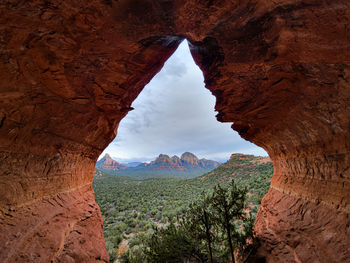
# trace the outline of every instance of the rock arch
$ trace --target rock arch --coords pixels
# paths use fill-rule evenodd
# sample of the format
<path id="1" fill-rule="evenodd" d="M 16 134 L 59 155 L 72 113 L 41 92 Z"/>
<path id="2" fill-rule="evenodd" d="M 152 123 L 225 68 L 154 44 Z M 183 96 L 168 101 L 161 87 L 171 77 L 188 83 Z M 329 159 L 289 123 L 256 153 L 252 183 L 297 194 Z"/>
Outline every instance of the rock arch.
<path id="1" fill-rule="evenodd" d="M 105 250 L 100 211 L 95 202 L 91 186 L 95 161 L 100 153 L 115 136 L 118 123 L 130 109 L 131 103 L 144 86 L 161 68 L 183 38 L 190 40 L 193 57 L 204 73 L 206 86 L 217 98 L 218 120 L 234 122 L 233 128 L 244 138 L 253 142 L 267 150 L 273 161 L 275 169 L 271 188 L 263 201 L 256 223 L 256 229 L 261 241 L 258 258 L 265 258 L 269 262 L 346 262 L 350 257 L 350 170 L 350 133 L 350 34 L 349 29 L 350 5 L 347 0 L 328 1 L 324 0 L 267 0 L 219 1 L 121 0 L 81 1 L 9 0 L 0 2 L 0 105 L 0 178 L 0 258 L 1 262 L 104 262 L 109 260 Z"/>

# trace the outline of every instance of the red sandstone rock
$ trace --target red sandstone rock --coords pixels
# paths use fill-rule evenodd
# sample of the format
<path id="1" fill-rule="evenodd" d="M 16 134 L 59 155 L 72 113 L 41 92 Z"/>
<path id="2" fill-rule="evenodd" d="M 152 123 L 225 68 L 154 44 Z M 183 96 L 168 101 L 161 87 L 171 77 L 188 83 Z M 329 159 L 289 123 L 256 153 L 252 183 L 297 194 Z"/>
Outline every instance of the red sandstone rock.
<path id="1" fill-rule="evenodd" d="M 175 155 L 171 157 L 171 161 L 175 164 L 174 165 L 178 166 L 182 165 L 181 159 L 177 156 Z"/>
<path id="2" fill-rule="evenodd" d="M 170 158 L 169 156 L 165 154 L 161 154 L 153 161 L 148 164 L 141 165 L 144 167 L 155 168 L 160 168 L 180 170 L 187 170 L 204 168 L 205 169 L 213 169 L 219 166 L 220 164 L 221 163 L 211 160 L 202 159 L 198 159 L 198 157 L 191 153 L 187 152 L 186 152 L 181 155 L 181 159 L 177 156 L 176 155 Z"/>
<path id="3" fill-rule="evenodd" d="M 151 167 L 168 168 L 175 168 L 175 169 L 179 167 L 180 165 L 177 164 L 173 162 L 173 161 L 168 155 L 164 154 L 160 154 L 155 160 L 150 162 L 150 163 L 147 165 Z"/>
<path id="4" fill-rule="evenodd" d="M 199 160 L 194 154 L 187 152 L 186 152 L 181 155 L 181 159 L 183 162 L 185 166 L 191 167 L 195 167 L 199 165 Z"/>
<path id="5" fill-rule="evenodd" d="M 95 201 L 94 195 L 90 186 L 86 186 L 70 193 L 62 193 L 49 198 L 34 202 L 29 205 L 10 210 L 7 213 L 1 214 L 0 221 L 1 227 L 0 238 L 3 242 L 0 248 L 0 261 L 5 262 L 108 262 L 108 255 L 105 249 L 102 220 L 99 208 Z"/>
<path id="6" fill-rule="evenodd" d="M 109 154 L 105 154 L 105 156 L 98 161 L 97 160 L 96 167 L 97 168 L 101 170 L 111 171 L 115 171 L 124 169 L 128 168 L 125 165 L 121 164 L 118 162 L 112 159 Z"/>
<path id="7" fill-rule="evenodd" d="M 9 0 L 0 2 L 0 197 L 0 262 L 96 262 L 108 260 L 103 245 L 101 217 L 94 201 L 91 188 L 94 166 L 98 156 L 115 136 L 118 124 L 131 108 L 131 103 L 142 89 L 159 70 L 185 36 L 191 43 L 191 51 L 197 63 L 203 71 L 207 88 L 216 96 L 216 107 L 219 121 L 234 122 L 233 127 L 244 138 L 255 143 L 268 151 L 275 168 L 270 191 L 265 198 L 258 215 L 256 228 L 263 245 L 257 254 L 270 262 L 349 262 L 350 164 L 350 45 L 349 30 L 350 4 L 348 0 L 323 1 L 317 0 L 296 0 L 190 1 L 147 0 L 73 1 Z M 64 195 L 65 202 L 57 200 Z"/>
<path id="8" fill-rule="evenodd" d="M 285 194 L 271 187 L 268 193 L 263 199 L 261 208 L 258 213 L 255 228 L 259 235 L 259 239 L 261 246 L 255 259 L 266 258 L 267 262 L 349 262 L 350 256 L 349 244 L 350 240 L 349 232 L 350 220 L 348 213 L 340 210 L 335 210 L 326 203 L 322 202 L 308 201 L 301 197 Z"/>

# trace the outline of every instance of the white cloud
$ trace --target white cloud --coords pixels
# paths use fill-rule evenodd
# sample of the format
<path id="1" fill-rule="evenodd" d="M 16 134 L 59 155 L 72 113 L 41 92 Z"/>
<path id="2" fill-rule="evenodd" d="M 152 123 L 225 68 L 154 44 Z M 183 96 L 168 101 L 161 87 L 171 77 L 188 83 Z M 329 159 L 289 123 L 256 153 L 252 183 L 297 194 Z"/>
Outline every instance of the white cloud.
<path id="1" fill-rule="evenodd" d="M 195 65 L 185 40 L 173 55 L 165 64 L 163 68 L 144 89 L 131 106 L 135 108 L 120 122 L 117 138 L 105 150 L 103 154 L 107 152 L 120 161 L 149 161 L 161 153 L 172 155 L 175 154 L 179 155 L 185 151 L 189 151 L 201 157 L 219 160 L 228 159 L 231 154 L 236 152 L 259 155 L 267 155 L 264 150 L 244 140 L 230 128 L 232 123 L 221 123 L 216 120 L 214 111 L 215 97 L 204 87 L 203 76 L 199 68 Z"/>

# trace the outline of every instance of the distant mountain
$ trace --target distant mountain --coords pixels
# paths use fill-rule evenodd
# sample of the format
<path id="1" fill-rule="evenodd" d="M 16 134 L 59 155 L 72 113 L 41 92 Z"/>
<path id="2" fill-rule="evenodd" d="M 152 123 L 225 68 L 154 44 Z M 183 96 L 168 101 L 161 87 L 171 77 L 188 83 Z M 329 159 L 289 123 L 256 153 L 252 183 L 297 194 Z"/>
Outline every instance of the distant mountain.
<path id="1" fill-rule="evenodd" d="M 125 165 L 127 167 L 135 167 L 143 163 L 139 162 L 130 162 L 128 163 L 123 163 L 123 165 Z"/>
<path id="2" fill-rule="evenodd" d="M 220 164 L 221 163 L 215 161 L 204 159 L 198 159 L 198 157 L 193 154 L 189 152 L 186 152 L 181 155 L 181 158 L 175 155 L 170 158 L 169 156 L 164 154 L 160 154 L 156 159 L 148 164 L 145 164 L 146 167 L 160 169 L 162 168 L 178 170 L 183 171 L 195 169 L 213 169 L 219 166 Z"/>
<path id="3" fill-rule="evenodd" d="M 212 160 L 202 159 L 198 159 L 198 157 L 191 153 L 186 152 L 181 155 L 181 158 L 175 155 L 171 157 L 165 154 L 160 154 L 155 160 L 148 163 L 141 163 L 135 166 L 131 166 L 121 165 L 124 167 L 117 167 L 120 169 L 115 169 L 107 170 L 105 164 L 103 171 L 118 175 L 129 176 L 138 178 L 159 177 L 170 177 L 191 178 L 199 176 L 214 169 L 220 165 L 220 163 Z M 100 169 L 98 165 L 96 165 L 96 168 Z M 101 159 L 99 162 L 103 160 Z M 118 162 L 114 161 L 119 164 Z"/>
<path id="4" fill-rule="evenodd" d="M 128 167 L 112 159 L 110 155 L 109 154 L 105 154 L 105 156 L 96 163 L 96 168 L 103 171 L 108 172 L 119 171 L 117 170 L 125 169 Z"/>

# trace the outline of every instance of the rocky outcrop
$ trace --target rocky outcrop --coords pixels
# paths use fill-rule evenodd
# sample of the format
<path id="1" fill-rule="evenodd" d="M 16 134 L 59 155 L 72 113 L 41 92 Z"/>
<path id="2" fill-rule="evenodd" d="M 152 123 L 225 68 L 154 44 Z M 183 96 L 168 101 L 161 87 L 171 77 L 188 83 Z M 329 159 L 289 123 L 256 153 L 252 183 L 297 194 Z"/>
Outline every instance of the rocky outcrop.
<path id="1" fill-rule="evenodd" d="M 181 159 L 177 156 L 176 155 L 170 158 L 169 156 L 164 154 L 160 154 L 155 160 L 151 162 L 147 165 L 144 167 L 156 168 L 160 168 L 180 170 L 185 170 L 200 169 L 202 168 L 207 170 L 209 169 L 213 169 L 219 166 L 221 164 L 220 163 L 212 160 L 200 159 L 195 155 L 194 154 L 189 152 L 186 152 L 181 155 Z"/>
<path id="2" fill-rule="evenodd" d="M 106 171 L 115 171 L 125 169 L 128 167 L 112 159 L 109 154 L 105 154 L 105 156 L 98 161 L 97 160 L 96 166 L 99 170 Z"/>
<path id="3" fill-rule="evenodd" d="M 213 169 L 219 166 L 220 164 L 220 162 L 217 162 L 212 160 L 208 160 L 204 158 L 198 160 L 198 166 L 204 168 L 209 169 Z"/>
<path id="4" fill-rule="evenodd" d="M 199 166 L 199 160 L 194 154 L 187 152 L 186 152 L 181 155 L 181 159 L 183 162 L 184 166 L 188 167 L 192 167 Z"/>
<path id="5" fill-rule="evenodd" d="M 271 262 L 343 262 L 349 258 L 350 167 L 350 91 L 350 44 L 349 33 L 350 4 L 348 0 L 325 1 L 313 0 L 173 1 L 140 0 L 102 1 L 22 1 L 10 0 L 0 2 L 0 178 L 0 217 L 1 229 L 0 262 L 92 262 L 107 261 L 101 225 L 101 216 L 94 201 L 91 187 L 95 162 L 102 151 L 116 135 L 118 123 L 131 109 L 131 103 L 174 51 L 183 38 L 188 38 L 193 57 L 203 72 L 207 88 L 215 95 L 219 121 L 234 123 L 232 127 L 244 138 L 262 147 L 269 153 L 274 165 L 274 173 L 270 191 L 265 197 L 257 218 L 256 229 L 262 245 L 258 252 L 259 257 Z"/>
<path id="6" fill-rule="evenodd" d="M 175 155 L 171 157 L 171 161 L 177 166 L 180 166 L 182 164 L 181 159 L 177 156 Z"/>
<path id="7" fill-rule="evenodd" d="M 141 163 L 128 166 L 121 164 L 114 160 L 107 154 L 96 163 L 96 169 L 112 174 L 132 177 L 134 178 L 143 179 L 153 177 L 170 177 L 189 178 L 193 178 L 201 175 L 214 169 L 220 165 L 220 163 L 212 160 L 199 159 L 192 153 L 187 152 L 181 155 L 181 159 L 175 155 L 171 157 L 165 154 L 160 154 L 155 160 L 148 163 Z"/>
<path id="8" fill-rule="evenodd" d="M 146 167 L 150 167 L 165 168 L 172 168 L 177 169 L 181 166 L 177 163 L 173 162 L 172 158 L 165 154 L 160 154 L 155 160 L 150 162 Z"/>
<path id="9" fill-rule="evenodd" d="M 265 182 L 269 187 L 273 171 L 273 166 L 271 160 L 267 157 L 261 157 L 252 155 L 236 154 L 232 154 L 230 159 L 215 169 L 203 175 L 199 179 L 204 182 L 207 180 L 211 182 L 216 182 L 220 184 L 230 182 L 233 180 L 237 183 L 241 185 L 243 182 L 248 180 L 253 177 L 264 177 Z M 267 192 L 267 189 L 264 191 Z"/>

